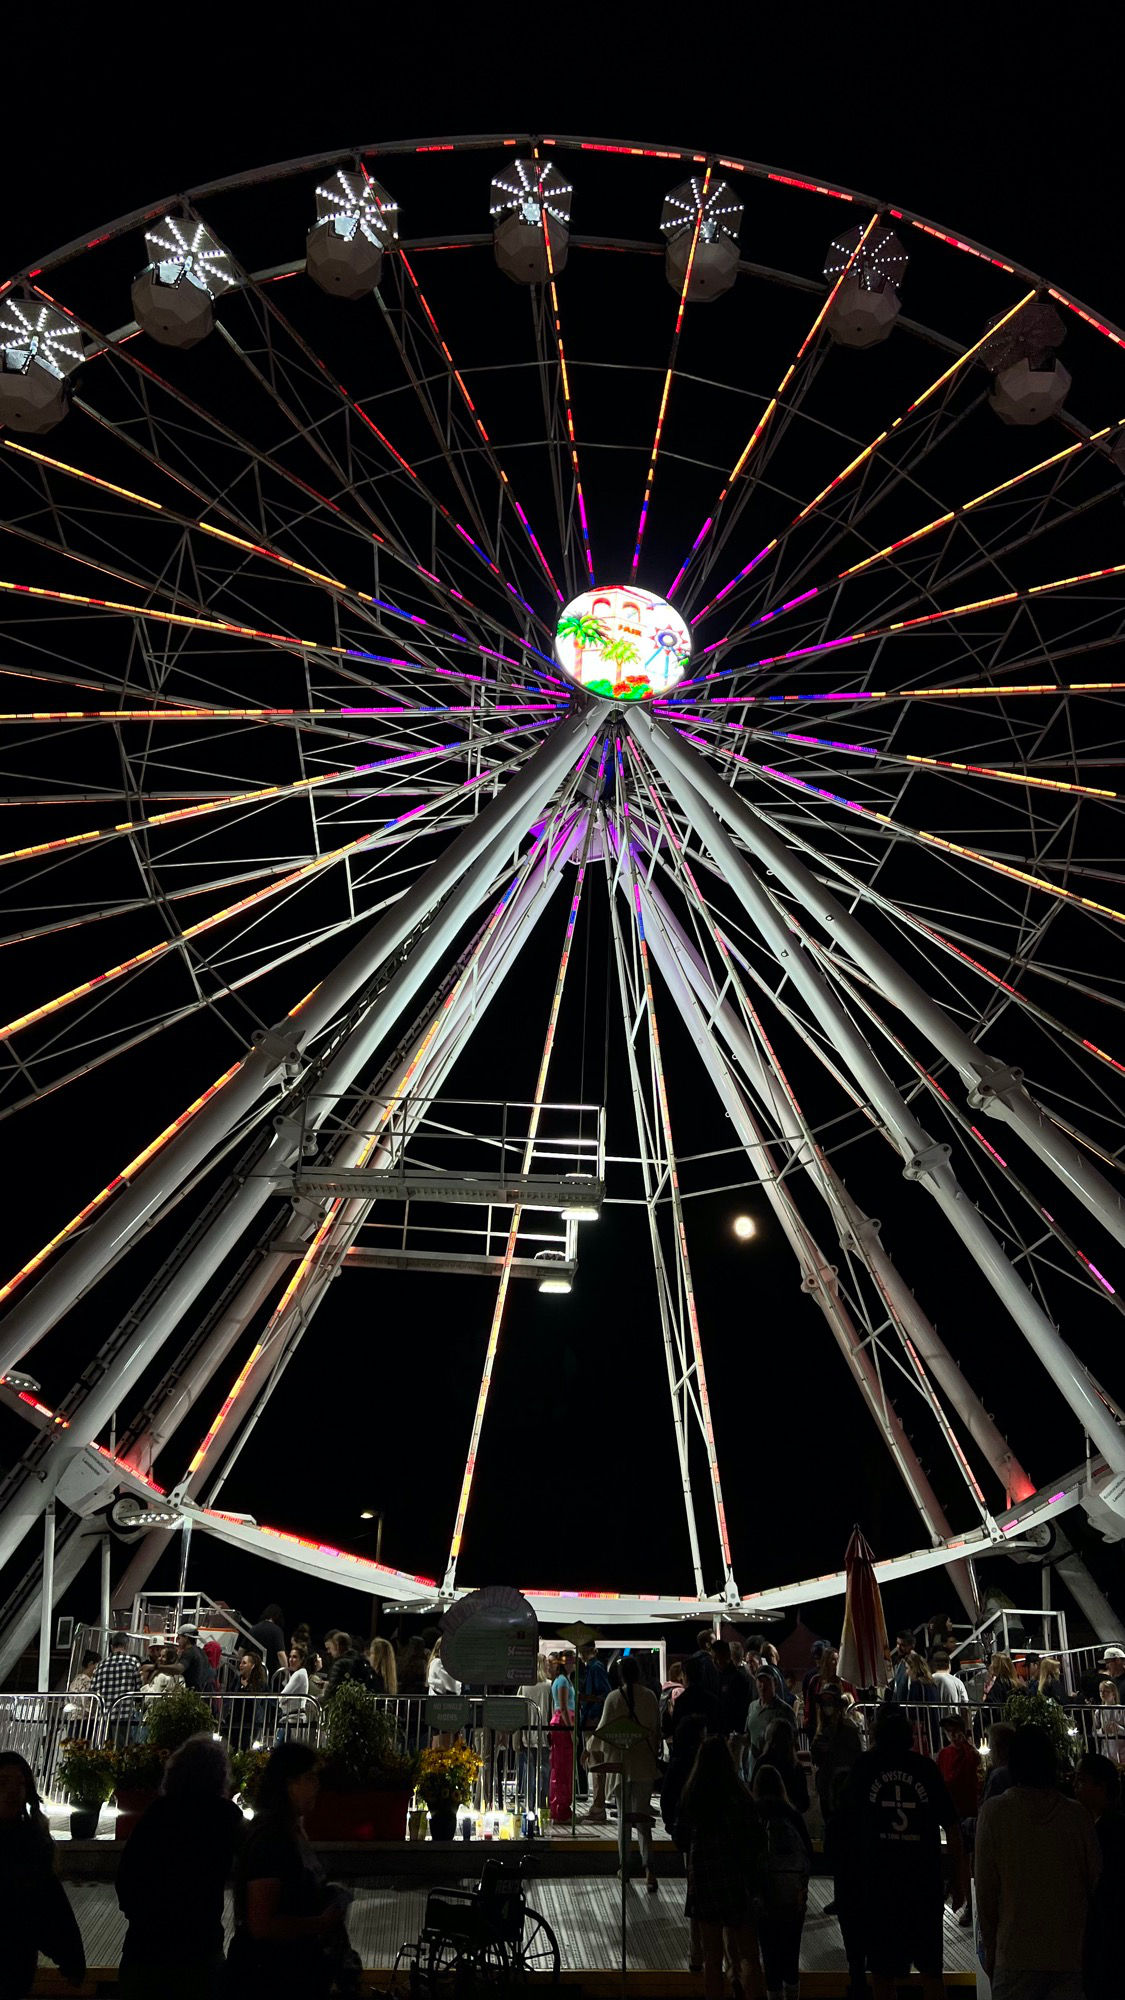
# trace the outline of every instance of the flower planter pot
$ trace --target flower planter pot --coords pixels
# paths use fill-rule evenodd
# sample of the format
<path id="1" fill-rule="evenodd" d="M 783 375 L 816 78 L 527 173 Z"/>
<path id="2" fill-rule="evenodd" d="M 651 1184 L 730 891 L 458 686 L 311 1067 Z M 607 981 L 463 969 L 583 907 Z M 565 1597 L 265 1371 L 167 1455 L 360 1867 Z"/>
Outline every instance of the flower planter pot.
<path id="1" fill-rule="evenodd" d="M 90 1808 L 75 1807 L 70 1812 L 70 1834 L 72 1840 L 90 1840 L 96 1838 L 100 1814 L 100 1804 Z"/>
<path id="2" fill-rule="evenodd" d="M 457 1816 L 457 1806 L 431 1805 L 429 1809 L 431 1838 L 436 1841 L 452 1841 L 456 1838 Z"/>
<path id="3" fill-rule="evenodd" d="M 114 1830 L 114 1838 L 118 1841 L 126 1840 L 149 1805 L 158 1795 L 156 1788 L 122 1787 L 115 1794 L 118 1807 L 118 1814 Z"/>
<path id="4" fill-rule="evenodd" d="M 315 1807 L 305 1818 L 305 1832 L 311 1841 L 400 1841 L 405 1839 L 410 1793 L 406 1790 L 335 1791 L 322 1786 Z"/>

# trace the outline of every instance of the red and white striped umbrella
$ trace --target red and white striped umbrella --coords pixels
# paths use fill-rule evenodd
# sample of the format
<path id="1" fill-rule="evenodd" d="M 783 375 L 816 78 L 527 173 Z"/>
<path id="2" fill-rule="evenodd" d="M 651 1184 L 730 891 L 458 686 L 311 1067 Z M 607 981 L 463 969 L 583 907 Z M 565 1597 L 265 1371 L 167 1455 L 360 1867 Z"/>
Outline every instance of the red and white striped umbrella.
<path id="1" fill-rule="evenodd" d="M 887 1677 L 887 1632 L 872 1551 L 857 1524 L 853 1531 L 845 1558 L 846 1578 L 846 1606 L 839 1665 L 840 1677 L 862 1691 L 882 1687 Z"/>

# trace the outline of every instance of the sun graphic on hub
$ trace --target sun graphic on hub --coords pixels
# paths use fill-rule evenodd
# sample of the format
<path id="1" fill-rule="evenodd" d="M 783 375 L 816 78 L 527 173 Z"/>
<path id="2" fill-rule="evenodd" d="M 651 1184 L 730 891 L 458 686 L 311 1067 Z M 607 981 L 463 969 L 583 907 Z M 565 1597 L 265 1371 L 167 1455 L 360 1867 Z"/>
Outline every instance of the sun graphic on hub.
<path id="1" fill-rule="evenodd" d="M 691 635 L 683 618 L 666 601 L 636 587 L 613 585 L 587 591 L 567 604 L 559 619 L 555 639 L 556 656 L 565 674 L 585 691 L 616 702 L 646 700 L 665 694 L 683 678 L 691 658 Z"/>

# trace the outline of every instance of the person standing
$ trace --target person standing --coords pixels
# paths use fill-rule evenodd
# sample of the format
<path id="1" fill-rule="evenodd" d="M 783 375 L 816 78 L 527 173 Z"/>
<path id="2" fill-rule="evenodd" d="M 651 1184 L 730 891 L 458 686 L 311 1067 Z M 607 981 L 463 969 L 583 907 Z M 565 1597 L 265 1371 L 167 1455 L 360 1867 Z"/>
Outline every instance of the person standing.
<path id="1" fill-rule="evenodd" d="M 746 1725 L 752 1772 L 756 1769 L 757 1761 L 764 1749 L 767 1735 L 773 1725 L 778 1722 L 796 1732 L 796 1719 L 788 1703 L 778 1694 L 776 1680 L 768 1668 L 763 1666 L 757 1678 L 757 1698 L 750 1704 Z"/>
<path id="2" fill-rule="evenodd" d="M 593 1741 L 610 1689 L 609 1675 L 598 1655 L 595 1642 L 587 1639 L 579 1647 L 579 1681 L 580 1693 L 579 1718 L 590 1781 L 590 1804 L 586 1816 L 591 1823 L 604 1824 L 607 1818 L 605 1795 L 606 1774 L 601 1761 L 599 1748 Z"/>
<path id="3" fill-rule="evenodd" d="M 765 1874 L 759 1921 L 759 1937 L 768 2000 L 797 2000 L 801 1943 L 813 1856 L 804 1818 L 787 1800 L 780 1772 L 760 1762 L 751 1791 L 764 1823 L 767 1844 Z"/>
<path id="4" fill-rule="evenodd" d="M 223 1991 L 224 1891 L 243 1832 L 243 1814 L 230 1802 L 231 1770 L 225 1746 L 206 1733 L 189 1739 L 167 1759 L 160 1795 L 146 1810 L 127 1841 L 118 1866 L 115 1885 L 119 1906 L 129 1922 L 121 1954 L 118 1988 L 124 2000 L 149 2000 L 158 1992 L 164 2000 L 219 2000 Z"/>
<path id="5" fill-rule="evenodd" d="M 714 1635 L 709 1628 L 704 1628 L 697 1633 L 697 1650 L 689 1659 L 699 1664 L 699 1671 L 695 1680 L 716 1698 L 718 1693 L 718 1671 L 713 1658 Z"/>
<path id="6" fill-rule="evenodd" d="M 682 1793 L 674 1837 L 687 1856 L 687 1915 L 698 1927 L 703 1963 L 705 2000 L 722 2000 L 724 1989 L 723 1963 L 725 1931 L 735 1972 L 744 1993 L 755 1994 L 759 1985 L 759 1954 L 755 1907 L 764 1887 L 766 1844 L 762 1817 L 736 1771 L 726 1741 L 719 1736 L 704 1739 Z"/>
<path id="7" fill-rule="evenodd" d="M 958 1908 L 965 1901 L 967 1864 L 958 1815 L 935 1762 L 913 1750 L 911 1722 L 900 1705 L 885 1704 L 876 1715 L 874 1747 L 857 1759 L 839 1814 L 851 1864 L 850 1893 L 854 1894 L 875 2000 L 894 2000 L 896 1981 L 918 1969 L 924 2000 L 943 2000 L 943 1918 L 944 1890 L 941 1836 L 944 1828 Z"/>
<path id="8" fill-rule="evenodd" d="M 550 1772 L 548 1798 L 549 1817 L 556 1824 L 563 1824 L 571 1817 L 573 1802 L 574 1733 L 576 1724 L 573 1689 L 564 1658 L 559 1658 L 557 1672 L 551 1684 L 550 1751 Z"/>
<path id="9" fill-rule="evenodd" d="M 718 1690 L 721 1730 L 729 1738 L 741 1739 L 745 1735 L 748 1711 L 755 1689 L 748 1670 L 734 1661 L 730 1647 L 725 1641 L 715 1641 L 712 1657 L 718 1673 Z"/>
<path id="10" fill-rule="evenodd" d="M 788 1803 L 803 1817 L 808 1811 L 810 1802 L 807 1779 L 797 1756 L 797 1734 L 782 1718 L 776 1718 L 769 1728 L 755 1766 L 756 1773 L 766 1768 L 773 1768 L 780 1776 Z"/>
<path id="11" fill-rule="evenodd" d="M 933 1683 L 938 1689 L 941 1702 L 945 1705 L 955 1705 L 966 1709 L 969 1704 L 969 1696 L 967 1688 L 960 1676 L 952 1671 L 949 1652 L 939 1647 L 931 1654 L 931 1667 Z"/>
<path id="12" fill-rule="evenodd" d="M 942 1717 L 942 1729 L 945 1740 L 936 1760 L 962 1826 L 963 1834 L 970 1848 L 975 1835 L 975 1822 L 979 1806 L 981 1786 L 980 1756 L 968 1733 L 968 1718 L 959 1709 Z M 967 1929 L 972 1927 L 971 1881 L 966 1877 L 966 1900 L 959 1919 L 960 1927 Z"/>
<path id="13" fill-rule="evenodd" d="M 618 1687 L 607 1694 L 600 1725 L 631 1723 L 639 1733 L 630 1741 L 617 1742 L 597 1731 L 604 1759 L 618 1766 L 618 1823 L 619 1871 L 625 1880 L 629 1875 L 633 1824 L 636 1828 L 641 1861 L 649 1893 L 656 1893 L 658 1884 L 652 1864 L 652 1828 L 651 1795 L 659 1770 L 660 1717 L 657 1693 L 641 1681 L 639 1661 L 627 1653 L 618 1664 Z"/>
<path id="14" fill-rule="evenodd" d="M 1120 1807 L 1121 1783 L 1118 1768 L 1103 1756 L 1088 1754 L 1080 1760 L 1075 1777 L 1075 1796 L 1093 1820 L 1103 1868 L 1091 1902 L 1084 1943 L 1083 1984 L 1084 2000 L 1120 2000 L 1122 1982 L 1121 1915 L 1125 1905 L 1125 1816 Z"/>
<path id="15" fill-rule="evenodd" d="M 268 1677 L 272 1677 L 274 1671 L 287 1666 L 287 1653 L 283 1628 L 284 1622 L 281 1608 L 274 1603 L 264 1608 L 257 1622 L 248 1628 L 248 1634 L 263 1659 Z"/>
<path id="16" fill-rule="evenodd" d="M 310 1685 L 305 1646 L 294 1642 L 288 1654 L 288 1677 L 281 1688 L 278 1705 L 278 1729 L 275 1741 L 279 1742 L 305 1728 L 308 1722 L 308 1697 Z"/>
<path id="17" fill-rule="evenodd" d="M 835 1688 L 842 1706 L 846 1707 L 854 1701 L 856 1691 L 851 1683 L 842 1681 L 839 1674 L 839 1653 L 837 1648 L 829 1646 L 822 1651 L 818 1672 L 810 1679 L 806 1693 L 805 1724 L 806 1728 L 814 1727 L 819 1698 L 826 1688 Z"/>
<path id="18" fill-rule="evenodd" d="M 713 1663 L 702 1660 L 698 1653 L 689 1657 L 683 1664 L 684 1688 L 674 1703 L 666 1708 L 662 1726 L 665 1737 L 671 1736 L 674 1729 L 691 1715 L 701 1716 L 708 1735 L 719 1733 L 721 1728 L 721 1711 L 718 1695 L 710 1690 L 706 1681 L 706 1668 L 714 1672 Z"/>
<path id="19" fill-rule="evenodd" d="M 1046 1728 L 1031 1723 L 1016 1729 L 1011 1749 L 1009 1790 L 983 1804 L 977 1822 L 975 1861 L 978 1912 L 985 1970 L 992 1983 L 994 2000 L 1080 2000 L 1085 1926 L 1101 1870 L 1101 1858 L 1093 1821 L 1087 1809 L 1059 1792 L 1057 1760 L 1052 1740 Z"/>
<path id="20" fill-rule="evenodd" d="M 193 1623 L 182 1626 L 177 1635 L 180 1663 L 183 1671 L 184 1685 L 195 1693 L 207 1694 L 213 1691 L 213 1678 L 207 1661 L 198 1644 L 199 1630 Z"/>
<path id="21" fill-rule="evenodd" d="M 228 1955 L 229 1988 L 243 2000 L 279 2000 L 279 1996 L 300 1995 L 302 2000 L 324 2000 L 332 1988 L 334 1943 L 338 1947 L 345 1932 L 345 1901 L 327 1889 L 321 1867 L 304 1834 L 304 1816 L 315 1804 L 319 1789 L 318 1754 L 307 1745 L 291 1742 L 274 1748 L 259 1786 L 257 1811 L 235 1872 L 236 1927 Z"/>
<path id="22" fill-rule="evenodd" d="M 127 1635 L 115 1632 L 110 1639 L 108 1655 L 95 1670 L 92 1678 L 91 1689 L 108 1711 L 123 1697 L 135 1694 L 142 1685 L 139 1662 L 130 1647 Z"/>
<path id="23" fill-rule="evenodd" d="M 16 1752 L 0 1751 L 0 2000 L 19 2000 L 31 1992 L 40 1952 L 52 1959 L 72 1986 L 79 1987 L 85 1979 L 85 1957 L 81 1933 L 55 1869 L 55 1849 L 28 1762 Z"/>

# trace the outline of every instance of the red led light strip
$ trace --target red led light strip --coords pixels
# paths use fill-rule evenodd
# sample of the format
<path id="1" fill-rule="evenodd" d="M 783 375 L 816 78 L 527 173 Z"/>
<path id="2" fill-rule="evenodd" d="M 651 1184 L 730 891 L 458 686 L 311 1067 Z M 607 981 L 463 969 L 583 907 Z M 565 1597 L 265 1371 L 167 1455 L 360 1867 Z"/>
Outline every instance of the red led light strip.
<path id="1" fill-rule="evenodd" d="M 491 1323 L 451 1540 L 445 1580 L 446 1589 L 452 1587 L 462 1544 L 484 1421 L 497 1354 L 523 1210 L 521 1203 L 513 1206 Z M 585 879 L 592 823 L 591 815 L 576 877 L 530 1114 L 521 1172 L 526 1176 L 531 1170 L 574 934 Z M 607 746 L 603 746 L 595 796 L 600 795 Z"/>
<path id="2" fill-rule="evenodd" d="M 650 957 L 645 932 L 640 883 L 637 873 L 620 739 L 616 743 L 616 765 L 618 792 L 633 899 L 641 966 L 645 989 L 653 1073 L 663 1136 L 669 1185 L 672 1191 L 674 1224 L 679 1246 L 680 1273 L 695 1365 L 698 1411 L 704 1434 L 712 1494 L 724 1566 L 729 1577 L 732 1567 L 731 1551 L 688 1246 L 680 1190 L 677 1161 L 656 1012 Z"/>
<path id="3" fill-rule="evenodd" d="M 390 757 L 302 779 L 223 796 L 216 799 L 47 841 L 0 853 L 0 865 L 21 861 L 212 814 L 244 805 L 255 806 L 272 799 L 297 796 L 328 784 L 357 779 L 431 757 L 443 756 L 452 749 L 463 748 L 462 744 L 448 743 L 397 754 Z"/>
<path id="4" fill-rule="evenodd" d="M 689 252 L 680 295 L 669 360 L 665 376 L 631 564 L 631 579 L 636 580 L 656 472 L 658 457 L 674 373 L 685 310 L 714 167 L 708 162 L 701 184 Z"/>
<path id="5" fill-rule="evenodd" d="M 1125 912 L 1053 883 L 1030 872 L 987 856 L 967 846 L 926 831 L 911 827 L 889 815 L 817 786 L 777 767 L 761 764 L 723 746 L 710 744 L 685 732 L 688 740 L 754 772 L 841 808 L 866 820 L 886 826 L 896 834 L 969 860 L 984 868 L 1115 922 L 1125 924 Z"/>
<path id="6" fill-rule="evenodd" d="M 0 1304 L 10 1297 L 26 1279 L 42 1266 L 55 1249 L 85 1224 L 107 1200 L 165 1146 L 189 1121 L 237 1072 L 241 1065 L 238 1061 L 220 1076 L 153 1140 L 136 1155 L 0 1288 Z"/>
<path id="7" fill-rule="evenodd" d="M 736 480 L 740 477 L 769 425 L 804 356 L 816 337 L 879 218 L 873 213 L 859 240 L 816 315 L 810 327 L 731 471 L 716 503 L 713 515 L 708 518 L 664 597 L 670 601 L 709 534 Z"/>
<path id="8" fill-rule="evenodd" d="M 274 881 L 154 945 L 110 967 L 35 1008 L 0 1025 L 0 1038 L 7 1038 L 56 1013 L 81 998 L 132 971 L 157 960 L 247 910 L 253 908 L 347 856 L 367 850 L 388 837 L 398 827 L 464 795 L 468 788 L 491 781 L 492 772 L 484 772 L 401 814 L 374 832 L 364 835 L 317 856 Z"/>
<path id="9" fill-rule="evenodd" d="M 734 674 L 776 666 L 837 651 L 867 641 L 882 639 L 903 632 L 917 630 L 947 620 L 1026 602 L 1045 595 L 1125 573 L 1123 562 L 931 612 L 792 649 L 775 656 L 762 656 L 737 668 L 716 671 L 683 684 L 685 689 L 731 678 Z M 861 691 L 832 699 L 916 698 L 922 696 L 992 692 L 1002 695 L 1014 693 L 1064 692 L 1063 686 L 1031 684 L 1017 687 L 918 690 L 904 690 L 877 694 Z M 1112 687 L 1112 683 L 1073 684 L 1078 692 Z M 823 697 L 802 695 L 784 698 L 805 701 Z M 747 699 L 741 696 L 729 698 L 736 701 Z"/>
<path id="10" fill-rule="evenodd" d="M 898 766 L 912 765 L 982 776 L 1000 782 L 1106 800 L 1117 800 L 1121 795 L 1112 789 L 1095 787 L 1075 782 L 1043 778 L 1025 772 L 1007 771 L 1001 769 L 911 753 L 882 751 L 862 744 L 828 739 L 782 730 L 759 730 L 753 727 L 749 733 L 756 739 L 773 738 L 824 751 L 869 757 L 876 763 Z"/>
<path id="11" fill-rule="evenodd" d="M 522 508 L 517 505 L 509 476 L 497 457 L 492 441 L 481 419 L 467 385 L 440 330 L 436 319 L 404 250 L 400 247 L 398 255 L 448 366 L 449 370 L 504 489 L 516 510 L 522 526 L 559 602 L 563 602 L 563 597 L 538 540 L 532 532 L 528 519 Z"/>
<path id="12" fill-rule="evenodd" d="M 901 415 L 897 417 L 866 446 L 795 515 L 786 528 L 770 540 L 692 619 L 693 626 L 706 617 L 768 556 L 776 550 L 788 535 L 807 519 L 893 436 L 918 411 L 972 361 L 985 342 L 994 338 L 1036 295 L 1034 289 L 1021 299 L 916 397 Z"/>
<path id="13" fill-rule="evenodd" d="M 548 285 L 563 396 L 568 441 L 588 583 L 593 587 L 595 580 L 588 517 L 580 470 L 569 375 L 563 339 L 547 205 L 542 193 L 542 170 L 539 164 L 539 152 L 536 146 L 532 153 L 537 166 L 540 219 L 548 271 Z"/>

